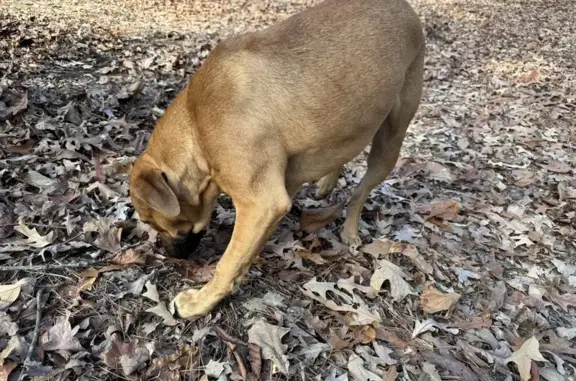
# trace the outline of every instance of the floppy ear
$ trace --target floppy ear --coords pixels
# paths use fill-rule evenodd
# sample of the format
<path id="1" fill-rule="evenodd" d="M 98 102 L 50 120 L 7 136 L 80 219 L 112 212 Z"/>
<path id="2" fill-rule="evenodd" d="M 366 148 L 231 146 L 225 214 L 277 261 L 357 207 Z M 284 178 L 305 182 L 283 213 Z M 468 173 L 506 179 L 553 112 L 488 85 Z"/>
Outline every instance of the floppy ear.
<path id="1" fill-rule="evenodd" d="M 130 191 L 132 195 L 140 199 L 149 205 L 153 209 L 161 213 L 169 218 L 174 218 L 180 214 L 180 206 L 176 195 L 169 185 L 166 176 L 161 170 L 154 168 L 148 168 L 139 172 L 132 181 L 131 189 Z"/>

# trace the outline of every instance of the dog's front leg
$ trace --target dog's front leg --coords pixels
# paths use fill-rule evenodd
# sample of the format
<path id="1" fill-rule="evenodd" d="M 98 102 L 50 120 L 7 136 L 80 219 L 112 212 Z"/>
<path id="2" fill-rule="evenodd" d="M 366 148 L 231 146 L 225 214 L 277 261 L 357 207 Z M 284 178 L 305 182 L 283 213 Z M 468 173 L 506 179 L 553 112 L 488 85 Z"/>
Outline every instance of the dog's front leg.
<path id="1" fill-rule="evenodd" d="M 242 279 L 248 271 L 253 261 L 259 254 L 265 244 L 282 219 L 291 210 L 291 201 L 284 188 L 282 192 L 269 192 L 263 198 L 240 202 L 236 202 L 236 220 L 231 240 L 225 252 L 217 265 L 214 278 L 199 290 L 192 289 L 180 292 L 171 303 L 179 316 L 184 318 L 206 314 L 214 308 L 222 299 L 235 291 Z"/>

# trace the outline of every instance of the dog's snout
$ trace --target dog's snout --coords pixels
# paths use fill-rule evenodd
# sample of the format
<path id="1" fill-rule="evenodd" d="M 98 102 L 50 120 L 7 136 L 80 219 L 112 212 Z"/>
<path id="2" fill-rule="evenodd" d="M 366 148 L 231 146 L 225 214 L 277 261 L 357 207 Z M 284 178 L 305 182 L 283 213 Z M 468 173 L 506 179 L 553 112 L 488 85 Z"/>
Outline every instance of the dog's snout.
<path id="1" fill-rule="evenodd" d="M 160 236 L 162 243 L 169 255 L 176 258 L 185 259 L 195 252 L 199 245 L 201 240 L 205 233 L 205 231 L 201 231 L 198 233 L 194 233 L 191 231 L 186 233 L 180 234 L 177 238 L 167 237 L 162 235 Z"/>

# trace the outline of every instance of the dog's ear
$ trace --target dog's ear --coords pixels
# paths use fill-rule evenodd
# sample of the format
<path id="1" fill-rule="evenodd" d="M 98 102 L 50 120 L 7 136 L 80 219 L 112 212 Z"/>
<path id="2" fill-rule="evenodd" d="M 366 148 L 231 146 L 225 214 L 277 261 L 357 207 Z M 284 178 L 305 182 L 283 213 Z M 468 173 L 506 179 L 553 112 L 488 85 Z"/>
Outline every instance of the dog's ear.
<path id="1" fill-rule="evenodd" d="M 137 173 L 134 179 L 132 179 L 130 192 L 133 196 L 138 198 L 146 203 L 153 209 L 161 213 L 169 218 L 174 218 L 180 214 L 180 206 L 176 195 L 170 186 L 167 178 L 164 172 L 156 168 L 148 168 Z"/>

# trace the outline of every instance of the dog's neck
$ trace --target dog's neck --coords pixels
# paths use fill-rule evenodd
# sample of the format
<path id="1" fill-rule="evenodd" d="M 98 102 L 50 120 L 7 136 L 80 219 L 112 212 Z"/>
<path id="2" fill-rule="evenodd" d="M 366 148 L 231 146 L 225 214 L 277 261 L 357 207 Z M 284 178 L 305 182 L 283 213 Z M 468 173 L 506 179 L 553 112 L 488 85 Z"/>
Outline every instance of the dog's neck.
<path id="1" fill-rule="evenodd" d="M 187 105 L 186 92 L 184 91 L 178 95 L 157 123 L 149 140 L 145 154 L 157 167 L 165 171 L 167 176 L 175 183 L 187 188 L 180 190 L 184 193 L 197 192 L 202 183 L 209 181 L 210 175 L 210 168 L 200 146 L 197 142 L 194 127 L 194 121 Z"/>

